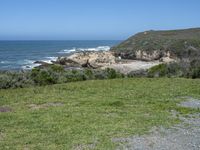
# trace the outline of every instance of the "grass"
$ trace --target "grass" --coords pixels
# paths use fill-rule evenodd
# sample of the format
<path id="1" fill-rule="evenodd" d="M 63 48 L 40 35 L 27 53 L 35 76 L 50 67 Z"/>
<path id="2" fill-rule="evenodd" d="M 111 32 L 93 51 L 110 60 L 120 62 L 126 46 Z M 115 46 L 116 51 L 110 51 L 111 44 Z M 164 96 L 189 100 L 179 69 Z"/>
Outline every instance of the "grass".
<path id="1" fill-rule="evenodd" d="M 54 85 L 41 87 L 17 89 L 0 90 L 0 107 L 9 107 L 13 110 L 9 112 L 0 113 L 0 149 L 6 150 L 7 149 L 67 149 L 114 149 L 118 144 L 111 141 L 113 138 L 126 137 L 134 135 L 147 133 L 153 126 L 161 126 L 168 127 L 180 121 L 170 116 L 170 111 L 175 110 L 183 114 L 191 113 L 200 110 L 196 110 L 180 107 L 175 104 L 184 99 L 179 97 L 190 96 L 200 98 L 200 80 L 182 79 L 157 78 L 152 79 L 144 78 L 135 78 L 133 79 L 124 79 L 104 80 L 88 81 Z M 47 106 L 36 109 L 30 108 L 31 104 L 38 106 Z M 59 106 L 45 105 L 43 104 L 56 103 L 64 104 Z"/>

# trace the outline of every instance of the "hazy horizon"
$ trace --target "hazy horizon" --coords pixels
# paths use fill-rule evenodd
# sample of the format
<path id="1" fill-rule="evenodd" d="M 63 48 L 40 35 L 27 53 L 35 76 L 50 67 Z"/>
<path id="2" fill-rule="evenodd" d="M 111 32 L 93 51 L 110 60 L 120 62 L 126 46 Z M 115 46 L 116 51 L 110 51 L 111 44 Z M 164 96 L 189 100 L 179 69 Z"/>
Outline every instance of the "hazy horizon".
<path id="1" fill-rule="evenodd" d="M 186 1 L 188 0 L 174 0 L 162 1 L 156 0 L 152 1 L 140 0 L 126 0 L 122 1 L 110 0 L 109 1 L 103 0 L 99 1 L 89 0 L 71 0 L 67 1 L 63 0 L 56 1 L 50 0 L 28 0 L 30 1 L 22 0 L 15 1 L 9 0 L 0 1 L 0 18 L 1 22 L 0 27 L 0 40 L 75 40 L 123 40 L 138 32 L 149 30 L 163 30 L 180 29 L 200 27 L 199 12 L 200 1 L 196 0 Z"/>

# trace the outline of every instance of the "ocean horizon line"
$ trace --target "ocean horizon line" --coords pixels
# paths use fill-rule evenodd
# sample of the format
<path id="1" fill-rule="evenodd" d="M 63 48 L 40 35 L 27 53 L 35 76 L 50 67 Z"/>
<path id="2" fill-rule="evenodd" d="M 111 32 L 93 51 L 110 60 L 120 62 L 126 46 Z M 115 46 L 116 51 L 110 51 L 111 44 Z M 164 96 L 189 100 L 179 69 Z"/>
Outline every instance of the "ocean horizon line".
<path id="1" fill-rule="evenodd" d="M 96 40 L 43 40 L 45 39 L 39 40 L 28 40 L 24 39 L 26 40 L 0 40 L 1 41 L 5 42 L 6 41 L 123 41 L 123 39 L 119 40 L 121 39 L 117 40 L 114 40 L 110 39 L 112 40 L 108 39 Z"/>

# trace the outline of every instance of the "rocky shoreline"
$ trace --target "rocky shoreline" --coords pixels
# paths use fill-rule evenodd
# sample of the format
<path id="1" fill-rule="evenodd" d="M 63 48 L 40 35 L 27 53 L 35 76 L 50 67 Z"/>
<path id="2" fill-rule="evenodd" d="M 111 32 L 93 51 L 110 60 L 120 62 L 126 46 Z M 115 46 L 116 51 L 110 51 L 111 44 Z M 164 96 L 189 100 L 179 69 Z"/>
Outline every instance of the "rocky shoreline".
<path id="1" fill-rule="evenodd" d="M 149 55 L 141 53 L 143 52 L 137 53 L 141 55 L 136 58 L 138 59 L 125 59 L 120 56 L 118 56 L 115 52 L 109 51 L 83 51 L 81 52 L 73 53 L 73 54 L 66 56 L 59 57 L 56 61 L 52 61 L 52 63 L 50 64 L 45 62 L 39 61 L 34 62 L 41 65 L 38 67 L 45 67 L 54 64 L 62 65 L 65 69 L 72 69 L 70 68 L 77 69 L 82 69 L 86 68 L 95 69 L 103 69 L 110 68 L 114 69 L 119 72 L 125 74 L 127 74 L 133 71 L 147 70 L 148 69 L 159 64 L 163 63 L 167 63 L 172 62 L 177 60 L 171 57 L 169 53 L 167 53 L 158 59 L 154 56 L 158 53 L 156 52 L 152 53 L 152 55 L 148 54 Z M 148 59 L 143 59 L 146 58 Z"/>

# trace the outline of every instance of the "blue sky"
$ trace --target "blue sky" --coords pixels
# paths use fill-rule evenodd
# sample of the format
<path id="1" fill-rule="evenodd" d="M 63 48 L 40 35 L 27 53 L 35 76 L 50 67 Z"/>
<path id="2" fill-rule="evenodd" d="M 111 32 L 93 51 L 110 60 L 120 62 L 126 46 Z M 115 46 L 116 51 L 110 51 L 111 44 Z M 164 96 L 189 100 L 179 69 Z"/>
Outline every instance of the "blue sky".
<path id="1" fill-rule="evenodd" d="M 0 40 L 98 40 L 103 39 L 118 40 L 122 40 L 138 32 L 152 29 L 156 30 L 167 29 L 174 29 L 183 28 L 200 27 L 200 0 L 126 0 L 0 0 Z"/>

